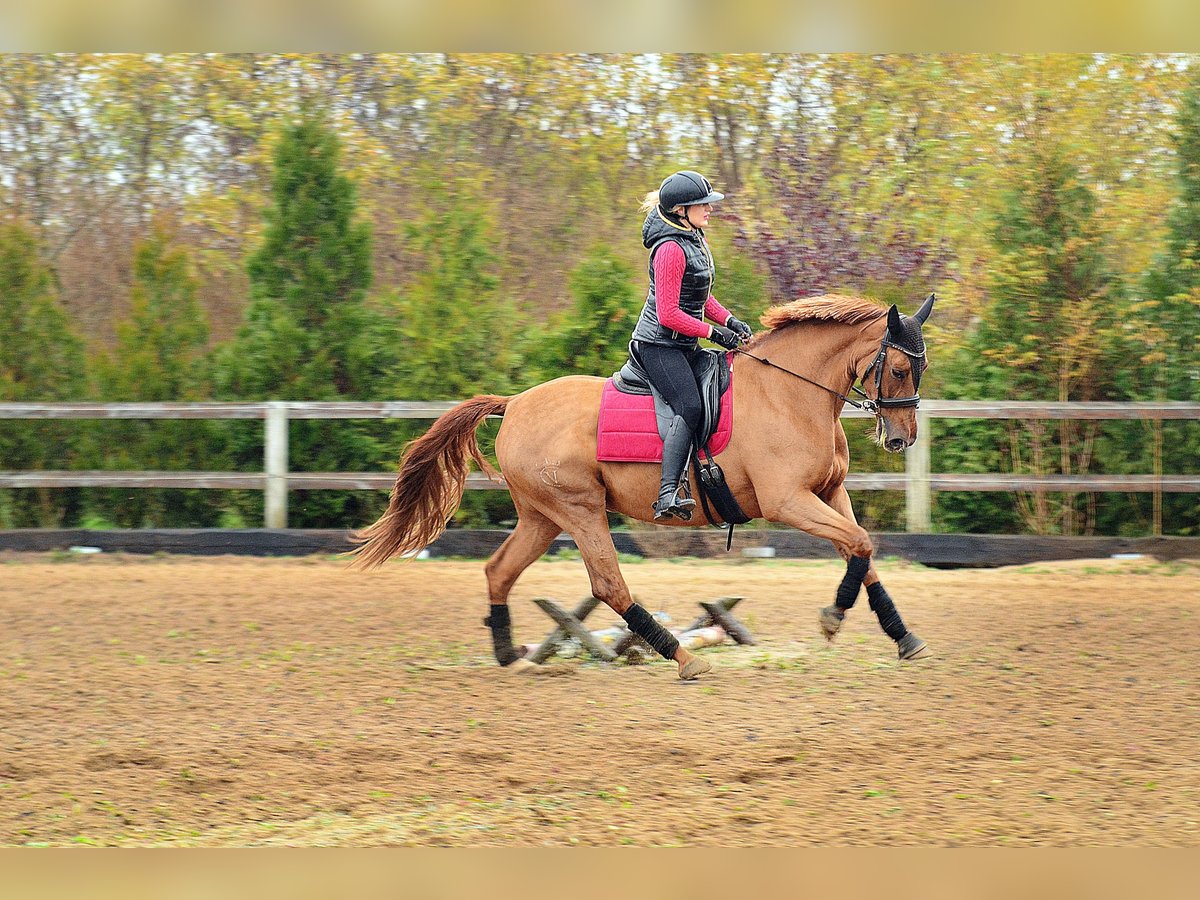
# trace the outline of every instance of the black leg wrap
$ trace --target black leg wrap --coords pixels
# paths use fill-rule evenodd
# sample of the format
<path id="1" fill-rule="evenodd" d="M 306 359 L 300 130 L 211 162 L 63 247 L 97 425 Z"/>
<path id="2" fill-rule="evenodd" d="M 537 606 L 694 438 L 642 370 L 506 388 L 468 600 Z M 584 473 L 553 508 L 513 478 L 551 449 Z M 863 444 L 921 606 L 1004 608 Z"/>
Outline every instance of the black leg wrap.
<path id="1" fill-rule="evenodd" d="M 907 629 L 890 596 L 884 588 L 881 582 L 877 582 L 867 587 L 870 608 L 877 614 L 882 630 L 895 641 L 899 641 L 908 633 Z"/>
<path id="2" fill-rule="evenodd" d="M 491 606 L 489 616 L 483 620 L 483 624 L 489 626 L 491 630 L 495 657 L 501 666 L 507 666 L 516 661 L 519 657 L 513 645 L 511 635 L 511 622 L 509 609 L 507 605 L 496 604 Z"/>
<path id="3" fill-rule="evenodd" d="M 673 659 L 679 647 L 678 640 L 657 621 L 639 603 L 634 603 L 622 616 L 633 633 L 644 640 L 657 652 L 668 660 Z"/>
<path id="4" fill-rule="evenodd" d="M 838 588 L 835 601 L 835 605 L 840 609 L 845 610 L 852 608 L 855 603 L 864 578 L 869 570 L 870 562 L 868 558 L 853 556 L 847 561 L 847 570 Z"/>

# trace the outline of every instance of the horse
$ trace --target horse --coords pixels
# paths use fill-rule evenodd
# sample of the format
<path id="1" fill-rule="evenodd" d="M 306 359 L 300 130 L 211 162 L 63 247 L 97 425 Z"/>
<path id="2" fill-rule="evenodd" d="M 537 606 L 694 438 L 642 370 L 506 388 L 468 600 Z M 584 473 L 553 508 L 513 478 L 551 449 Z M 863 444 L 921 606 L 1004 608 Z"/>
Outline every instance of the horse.
<path id="1" fill-rule="evenodd" d="M 848 442 L 839 417 L 847 401 L 875 414 L 874 440 L 890 452 L 902 452 L 916 441 L 919 380 L 927 364 L 921 327 L 933 308 L 932 293 L 912 318 L 859 297 L 831 293 L 771 307 L 759 319 L 765 329 L 734 353 L 733 393 L 736 427 L 719 460 L 733 495 L 748 516 L 786 525 L 830 541 L 848 565 L 832 604 L 819 611 L 818 625 L 832 642 L 864 584 L 882 630 L 896 642 L 900 660 L 914 660 L 928 654 L 927 645 L 904 625 L 872 562 L 873 540 L 857 522 L 844 481 L 849 469 Z M 649 523 L 660 474 L 656 464 L 597 461 L 597 423 L 604 378 L 566 375 L 512 396 L 478 395 L 444 413 L 424 435 L 406 446 L 386 511 L 375 523 L 352 534 L 351 567 L 371 570 L 395 555 L 418 552 L 440 536 L 461 500 L 471 459 L 491 479 L 506 482 L 518 516 L 514 529 L 485 565 L 494 654 L 500 665 L 519 670 L 533 666 L 513 648 L 507 601 L 516 579 L 565 531 L 573 538 L 589 574 L 593 595 L 625 618 L 634 632 L 679 665 L 679 678 L 691 679 L 712 669 L 709 663 L 682 648 L 633 600 L 620 569 L 606 514 L 611 511 Z M 487 417 L 503 414 L 494 449 L 502 477 L 481 454 L 474 432 Z M 699 507 L 689 521 L 669 520 L 665 527 L 699 527 L 713 523 Z M 864 398 L 859 404 L 849 396 L 852 390 Z"/>

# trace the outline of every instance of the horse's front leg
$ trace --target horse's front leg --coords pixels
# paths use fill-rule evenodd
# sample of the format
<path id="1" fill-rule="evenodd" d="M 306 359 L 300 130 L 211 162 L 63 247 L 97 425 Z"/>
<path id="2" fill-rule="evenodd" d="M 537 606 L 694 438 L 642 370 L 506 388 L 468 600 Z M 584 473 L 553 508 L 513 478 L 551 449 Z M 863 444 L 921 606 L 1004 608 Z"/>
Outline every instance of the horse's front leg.
<path id="1" fill-rule="evenodd" d="M 897 643 L 899 659 L 914 660 L 929 655 L 926 643 L 906 627 L 892 599 L 884 587 L 871 560 L 855 554 L 847 547 L 839 547 L 839 551 L 847 560 L 847 570 L 839 586 L 833 605 L 822 609 L 819 616 L 820 627 L 828 640 L 833 640 L 844 621 L 845 614 L 855 603 L 860 587 L 865 584 L 871 609 L 876 613 L 882 630 Z M 832 509 L 857 525 L 849 495 L 844 486 L 840 485 L 831 491 L 824 502 Z"/>

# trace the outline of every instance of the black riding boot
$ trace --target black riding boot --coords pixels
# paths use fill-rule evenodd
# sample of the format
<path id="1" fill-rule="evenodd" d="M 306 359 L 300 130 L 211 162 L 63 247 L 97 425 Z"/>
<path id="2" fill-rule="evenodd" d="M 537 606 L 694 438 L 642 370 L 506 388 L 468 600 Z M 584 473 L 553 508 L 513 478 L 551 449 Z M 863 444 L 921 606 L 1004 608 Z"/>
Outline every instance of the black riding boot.
<path id="1" fill-rule="evenodd" d="M 674 416 L 663 446 L 662 478 L 659 499 L 653 504 L 654 520 L 677 517 L 683 520 L 690 520 L 695 503 L 693 499 L 681 494 L 680 483 L 690 457 L 692 436 L 682 416 Z"/>

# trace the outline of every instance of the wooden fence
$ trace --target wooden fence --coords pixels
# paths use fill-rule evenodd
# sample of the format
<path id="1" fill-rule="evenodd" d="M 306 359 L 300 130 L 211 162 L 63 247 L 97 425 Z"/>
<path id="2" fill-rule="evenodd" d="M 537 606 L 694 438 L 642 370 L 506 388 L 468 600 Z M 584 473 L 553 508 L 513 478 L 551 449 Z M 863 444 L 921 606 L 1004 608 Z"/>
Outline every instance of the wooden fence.
<path id="1" fill-rule="evenodd" d="M 128 471 L 0 471 L 0 487 L 17 488 L 105 487 L 235 489 L 265 491 L 265 525 L 269 528 L 287 528 L 287 492 L 298 489 L 391 489 L 396 472 L 288 472 L 288 421 L 294 419 L 343 419 L 436 418 L 456 404 L 452 402 L 271 402 L 251 403 L 0 403 L 0 419 L 258 419 L 264 421 L 264 464 L 262 472 Z M 1200 475 L 1116 475 L 946 474 L 930 472 L 930 420 L 935 419 L 982 419 L 1163 420 L 1200 419 L 1200 403 L 924 401 L 918 410 L 919 434 L 916 444 L 907 451 L 905 473 L 851 473 L 845 483 L 850 490 L 904 490 L 908 531 L 929 532 L 932 491 L 979 491 L 1200 492 Z M 505 489 L 478 474 L 470 475 L 466 486 L 473 489 Z M 851 419 L 867 415 L 850 407 L 842 415 Z"/>

